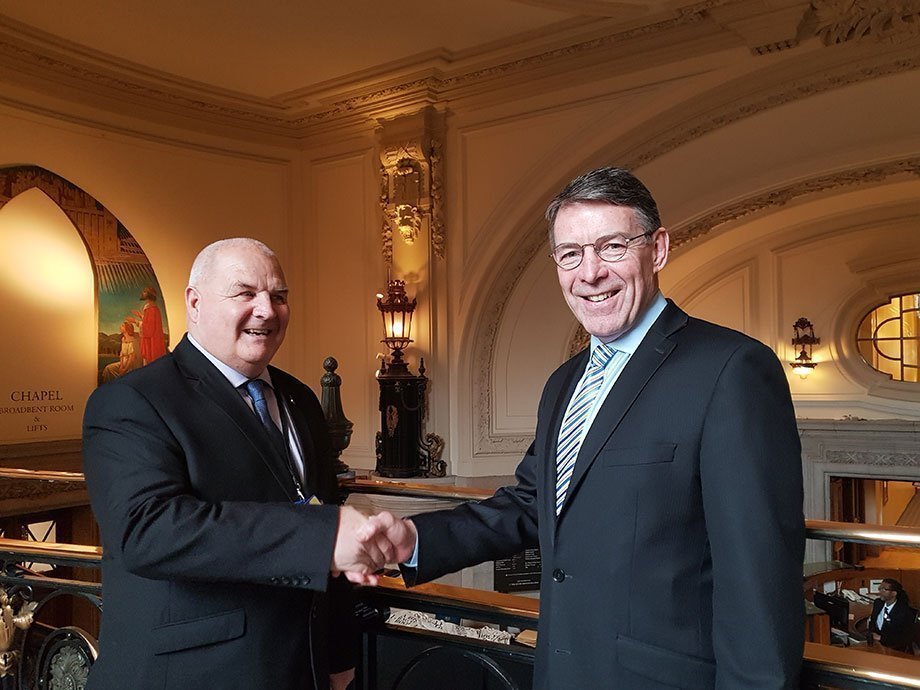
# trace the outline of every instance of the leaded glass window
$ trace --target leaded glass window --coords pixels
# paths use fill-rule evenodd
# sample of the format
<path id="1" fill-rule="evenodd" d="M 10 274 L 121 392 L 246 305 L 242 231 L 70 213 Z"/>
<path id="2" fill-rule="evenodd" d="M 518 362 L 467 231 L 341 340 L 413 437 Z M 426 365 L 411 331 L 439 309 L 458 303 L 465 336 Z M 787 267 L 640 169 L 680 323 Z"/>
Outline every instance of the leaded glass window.
<path id="1" fill-rule="evenodd" d="M 896 295 L 889 303 L 876 307 L 862 319 L 857 332 L 857 345 L 862 358 L 874 369 L 889 376 L 896 381 L 920 382 L 920 363 L 917 358 L 920 351 L 920 294 Z"/>

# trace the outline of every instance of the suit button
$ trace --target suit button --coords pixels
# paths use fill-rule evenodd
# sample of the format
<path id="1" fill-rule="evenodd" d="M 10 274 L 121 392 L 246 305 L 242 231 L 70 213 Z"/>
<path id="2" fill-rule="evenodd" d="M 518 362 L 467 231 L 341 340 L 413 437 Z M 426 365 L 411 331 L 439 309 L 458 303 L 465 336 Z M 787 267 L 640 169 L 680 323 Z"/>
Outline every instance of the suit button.
<path id="1" fill-rule="evenodd" d="M 291 584 L 291 580 L 290 578 L 285 576 L 286 577 L 281 577 L 280 580 L 281 584 L 285 585 L 289 585 Z"/>
<path id="2" fill-rule="evenodd" d="M 564 581 L 566 577 L 565 571 L 557 568 L 553 571 L 552 575 L 554 582 L 560 583 Z"/>
<path id="3" fill-rule="evenodd" d="M 278 584 L 279 582 L 279 578 L 277 577 L 272 577 L 268 580 L 273 584 Z"/>

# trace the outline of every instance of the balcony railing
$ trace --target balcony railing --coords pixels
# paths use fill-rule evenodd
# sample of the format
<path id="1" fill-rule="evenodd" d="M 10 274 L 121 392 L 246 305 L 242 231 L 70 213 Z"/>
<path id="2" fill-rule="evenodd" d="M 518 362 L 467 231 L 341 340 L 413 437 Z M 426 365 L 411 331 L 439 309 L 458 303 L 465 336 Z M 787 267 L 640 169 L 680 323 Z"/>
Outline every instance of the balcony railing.
<path id="1" fill-rule="evenodd" d="M 403 687 L 400 683 L 426 663 L 472 665 L 480 676 L 494 678 L 488 687 L 527 688 L 533 660 L 532 648 L 518 644 L 504 645 L 481 640 L 460 639 L 437 632 L 413 630 L 387 624 L 386 613 L 395 608 L 435 614 L 442 619 L 463 619 L 519 629 L 537 629 L 539 603 L 533 598 L 434 584 L 406 589 L 398 578 L 385 577 L 380 587 L 362 590 L 361 599 L 366 617 L 361 687 Z M 36 622 L 23 634 L 18 634 L 16 647 L 9 650 L 18 653 L 20 661 L 13 685 L 2 685 L 27 690 L 51 687 L 51 674 L 65 654 L 69 662 L 76 656 L 80 664 L 70 666 L 78 674 L 86 674 L 96 654 L 95 640 L 89 632 L 67 625 L 57 627 L 41 622 L 41 611 L 62 596 L 78 597 L 101 607 L 101 585 L 90 580 L 55 576 L 59 569 L 99 568 L 102 554 L 100 547 L 36 542 L 0 538 L 0 560 L 3 566 L 0 580 L 9 597 L 0 603 L 16 614 L 30 607 Z M 920 661 L 806 642 L 802 680 L 802 688 L 920 688 Z M 810 520 L 806 522 L 808 539 L 920 548 L 920 530 L 901 527 L 888 527 Z M 453 488 L 437 491 L 438 498 L 465 501 L 481 497 L 481 490 Z M 431 497 L 431 487 L 390 487 L 385 493 Z M 382 669 L 379 661 L 385 657 L 396 658 L 398 669 Z M 46 574 L 24 566 L 38 562 L 55 567 Z M 358 479 L 349 489 L 360 492 L 366 489 Z M 373 486 L 370 491 L 384 492 L 384 488 Z"/>

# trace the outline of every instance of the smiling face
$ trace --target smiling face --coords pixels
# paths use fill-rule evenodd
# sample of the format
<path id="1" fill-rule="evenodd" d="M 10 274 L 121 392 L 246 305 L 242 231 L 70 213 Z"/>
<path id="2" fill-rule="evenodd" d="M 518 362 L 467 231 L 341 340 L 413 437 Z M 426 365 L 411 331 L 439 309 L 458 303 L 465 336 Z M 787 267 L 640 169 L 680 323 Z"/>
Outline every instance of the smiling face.
<path id="1" fill-rule="evenodd" d="M 599 258 L 592 247 L 585 248 L 583 260 L 577 268 L 567 270 L 557 267 L 558 278 L 569 308 L 588 333 L 607 343 L 627 332 L 651 303 L 658 290 L 658 273 L 667 262 L 669 239 L 666 229 L 658 228 L 649 239 L 631 241 L 624 257 L 615 263 L 608 263 Z M 556 245 L 567 243 L 582 245 L 595 242 L 600 237 L 618 235 L 627 238 L 641 234 L 643 229 L 636 219 L 633 209 L 600 201 L 580 201 L 566 204 L 558 210 L 553 227 L 553 235 Z"/>
<path id="2" fill-rule="evenodd" d="M 186 289 L 186 300 L 188 331 L 202 347 L 221 361 L 250 378 L 258 376 L 270 362 L 283 341 L 289 318 L 286 281 L 277 259 L 267 255 L 254 245 L 240 243 L 221 248 L 198 279 Z"/>

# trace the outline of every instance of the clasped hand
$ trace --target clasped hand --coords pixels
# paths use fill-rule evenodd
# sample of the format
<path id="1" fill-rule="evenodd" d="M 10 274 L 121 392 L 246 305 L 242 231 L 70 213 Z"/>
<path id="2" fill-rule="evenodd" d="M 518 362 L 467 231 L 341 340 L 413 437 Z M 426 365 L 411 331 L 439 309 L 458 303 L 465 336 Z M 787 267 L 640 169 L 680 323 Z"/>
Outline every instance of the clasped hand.
<path id="1" fill-rule="evenodd" d="M 377 574 L 387 563 L 396 564 L 404 562 L 412 556 L 416 542 L 416 529 L 410 520 L 397 518 L 387 511 L 369 517 L 349 506 L 343 506 L 340 510 L 338 530 L 333 555 L 332 574 L 344 573 L 348 580 L 356 584 L 376 585 L 379 579 Z"/>

